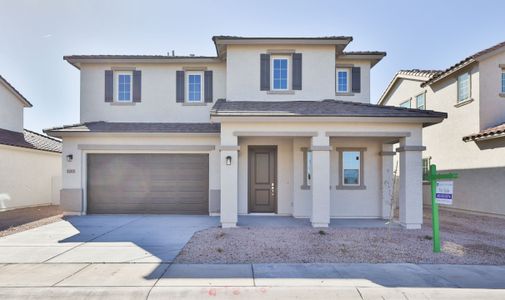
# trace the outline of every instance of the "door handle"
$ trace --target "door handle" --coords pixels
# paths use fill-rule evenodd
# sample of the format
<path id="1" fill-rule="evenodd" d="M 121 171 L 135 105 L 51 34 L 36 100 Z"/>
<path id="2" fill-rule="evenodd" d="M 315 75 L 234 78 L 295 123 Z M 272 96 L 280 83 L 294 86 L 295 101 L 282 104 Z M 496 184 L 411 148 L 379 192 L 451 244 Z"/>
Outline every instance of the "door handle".
<path id="1" fill-rule="evenodd" d="M 275 184 L 273 181 L 271 184 L 271 195 L 274 196 L 275 196 Z"/>

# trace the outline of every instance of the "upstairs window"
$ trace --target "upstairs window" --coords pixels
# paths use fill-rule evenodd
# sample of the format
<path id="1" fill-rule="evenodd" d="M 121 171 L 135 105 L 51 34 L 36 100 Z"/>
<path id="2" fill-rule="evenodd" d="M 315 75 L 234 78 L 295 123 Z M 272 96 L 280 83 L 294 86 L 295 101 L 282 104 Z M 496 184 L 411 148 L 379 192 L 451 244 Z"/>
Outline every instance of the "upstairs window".
<path id="1" fill-rule="evenodd" d="M 416 108 L 419 109 L 426 109 L 425 102 L 425 93 L 423 93 L 417 96 L 416 97 Z"/>
<path id="2" fill-rule="evenodd" d="M 400 104 L 400 107 L 409 108 L 411 108 L 411 101 L 410 99 L 406 101 L 405 101 Z"/>
<path id="3" fill-rule="evenodd" d="M 504 93 L 505 95 L 505 70 L 502 70 L 501 79 L 501 93 Z"/>
<path id="4" fill-rule="evenodd" d="M 272 84 L 273 90 L 288 90 L 289 84 L 289 57 L 276 56 L 272 58 Z"/>
<path id="5" fill-rule="evenodd" d="M 465 73 L 457 77 L 457 93 L 458 91 L 457 98 L 458 102 L 461 102 L 469 99 L 470 97 L 470 75 L 469 73 Z"/>
<path id="6" fill-rule="evenodd" d="M 349 69 L 337 69 L 337 93 L 348 93 L 349 91 Z"/>
<path id="7" fill-rule="evenodd" d="M 187 102 L 202 102 L 203 89 L 202 78 L 202 72 L 187 72 Z"/>
<path id="8" fill-rule="evenodd" d="M 131 102 L 132 100 L 132 73 L 130 72 L 117 72 L 116 75 L 116 100 L 119 102 Z"/>

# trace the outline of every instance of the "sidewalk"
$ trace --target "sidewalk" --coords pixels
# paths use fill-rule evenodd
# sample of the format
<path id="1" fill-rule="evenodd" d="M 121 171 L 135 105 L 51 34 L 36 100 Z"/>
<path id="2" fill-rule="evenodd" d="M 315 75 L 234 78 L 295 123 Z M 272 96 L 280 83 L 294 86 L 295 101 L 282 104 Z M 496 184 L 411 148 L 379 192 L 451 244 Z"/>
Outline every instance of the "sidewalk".
<path id="1" fill-rule="evenodd" d="M 88 299 L 93 298 L 148 299 L 158 299 L 174 297 L 189 299 L 201 298 L 205 296 L 220 299 L 250 299 L 260 297 L 264 299 L 280 299 L 297 297 L 308 299 L 324 299 L 340 297 L 344 299 L 500 299 L 505 299 L 505 280 L 505 266 L 463 265 L 368 264 L 259 264 L 197 265 L 144 263 L 84 264 L 47 263 L 43 264 L 12 264 L 0 265 L 0 299 L 22 299 L 33 297 L 38 299 L 57 298 Z"/>

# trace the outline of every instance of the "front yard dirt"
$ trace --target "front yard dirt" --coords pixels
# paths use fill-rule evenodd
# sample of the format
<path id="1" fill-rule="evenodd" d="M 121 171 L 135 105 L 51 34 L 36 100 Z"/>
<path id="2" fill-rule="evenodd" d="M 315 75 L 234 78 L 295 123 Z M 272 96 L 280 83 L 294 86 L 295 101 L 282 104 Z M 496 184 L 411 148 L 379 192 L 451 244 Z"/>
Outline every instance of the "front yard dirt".
<path id="1" fill-rule="evenodd" d="M 437 254 L 432 252 L 431 210 L 425 209 L 423 230 L 407 230 L 400 228 L 374 228 L 370 229 L 336 228 L 318 229 L 308 228 L 237 228 L 229 229 L 213 228 L 197 232 L 186 245 L 176 259 L 175 263 L 394 263 L 480 264 L 505 264 L 505 219 L 456 212 L 440 211 L 442 252 Z"/>
<path id="2" fill-rule="evenodd" d="M 62 213 L 58 206 L 54 205 L 47 206 L 43 206 L 24 208 L 0 212 L 0 237 L 9 235 L 30 229 L 58 221 L 62 219 Z"/>

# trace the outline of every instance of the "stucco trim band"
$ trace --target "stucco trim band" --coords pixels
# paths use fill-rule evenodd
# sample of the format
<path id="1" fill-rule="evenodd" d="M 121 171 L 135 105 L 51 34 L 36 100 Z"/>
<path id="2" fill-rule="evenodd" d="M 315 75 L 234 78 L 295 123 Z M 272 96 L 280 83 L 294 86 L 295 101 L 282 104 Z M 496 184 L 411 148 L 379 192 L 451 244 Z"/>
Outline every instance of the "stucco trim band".
<path id="1" fill-rule="evenodd" d="M 235 136 L 260 136 L 264 137 L 266 136 L 271 137 L 269 136 L 280 137 L 313 137 L 318 135 L 318 133 L 316 132 L 300 132 L 296 131 L 290 132 L 289 131 L 285 132 L 278 132 L 250 131 L 236 131 L 232 133 Z"/>
<path id="2" fill-rule="evenodd" d="M 416 151 L 422 151 L 426 150 L 426 147 L 424 146 L 403 146 L 398 148 L 397 147 L 396 152 Z"/>
<path id="3" fill-rule="evenodd" d="M 80 150 L 153 150 L 176 151 L 210 151 L 215 150 L 215 145 L 112 145 L 90 144 L 80 144 L 76 146 Z"/>
<path id="4" fill-rule="evenodd" d="M 392 156 L 396 155 L 396 152 L 394 151 L 383 151 L 379 152 L 379 155 L 382 156 Z"/>
<path id="5" fill-rule="evenodd" d="M 330 146 L 311 146 L 310 149 L 312 151 L 331 151 L 332 149 L 332 147 Z"/>
<path id="6" fill-rule="evenodd" d="M 218 145 L 217 147 L 216 145 L 216 150 L 221 151 L 240 151 L 240 146 L 232 145 Z"/>
<path id="7" fill-rule="evenodd" d="M 412 133 L 408 132 L 328 132 L 327 131 L 326 136 L 331 137 L 410 137 Z"/>

